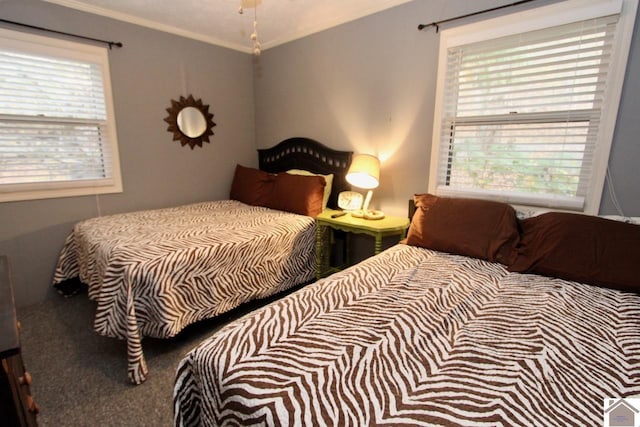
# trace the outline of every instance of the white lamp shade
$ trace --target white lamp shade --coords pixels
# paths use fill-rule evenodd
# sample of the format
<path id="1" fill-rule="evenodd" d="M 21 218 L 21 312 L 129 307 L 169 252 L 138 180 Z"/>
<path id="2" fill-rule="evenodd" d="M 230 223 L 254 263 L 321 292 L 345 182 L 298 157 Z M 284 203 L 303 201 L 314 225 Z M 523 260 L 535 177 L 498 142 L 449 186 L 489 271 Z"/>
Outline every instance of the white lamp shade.
<path id="1" fill-rule="evenodd" d="M 357 187 L 365 189 L 372 189 L 378 187 L 379 183 L 379 175 L 380 163 L 377 157 L 365 154 L 361 154 L 354 156 L 348 172 L 345 179 L 351 184 Z"/>

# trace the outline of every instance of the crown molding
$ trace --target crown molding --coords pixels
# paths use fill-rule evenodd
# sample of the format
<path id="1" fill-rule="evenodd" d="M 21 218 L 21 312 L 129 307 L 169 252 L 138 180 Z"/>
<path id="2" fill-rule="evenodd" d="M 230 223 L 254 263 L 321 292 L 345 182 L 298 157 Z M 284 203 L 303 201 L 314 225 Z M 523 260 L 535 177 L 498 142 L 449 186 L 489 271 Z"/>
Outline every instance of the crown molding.
<path id="1" fill-rule="evenodd" d="M 187 30 L 174 26 L 143 18 L 133 15 L 93 5 L 77 0 L 41 0 L 45 2 L 93 14 L 171 34 L 246 53 L 252 54 L 253 50 L 250 43 L 242 44 L 232 42 L 198 32 Z M 406 3 L 414 0 L 378 0 L 363 8 L 356 16 L 347 14 L 335 16 L 330 20 L 317 24 L 313 24 L 271 40 L 262 41 L 262 51 L 350 22 Z"/>
<path id="2" fill-rule="evenodd" d="M 204 42 L 210 44 L 246 53 L 252 53 L 251 46 L 245 46 L 195 32 L 186 30 L 180 28 L 120 12 L 91 5 L 75 0 L 42 0 L 42 1 L 105 17 L 120 21 L 129 23 L 164 32 Z"/>

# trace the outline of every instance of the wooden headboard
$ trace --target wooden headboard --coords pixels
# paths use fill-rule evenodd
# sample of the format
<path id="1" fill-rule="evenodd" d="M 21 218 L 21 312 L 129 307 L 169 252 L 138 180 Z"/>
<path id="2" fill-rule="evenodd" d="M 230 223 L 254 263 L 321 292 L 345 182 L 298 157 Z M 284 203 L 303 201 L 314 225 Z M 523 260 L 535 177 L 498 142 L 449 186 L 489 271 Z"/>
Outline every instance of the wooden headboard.
<path id="1" fill-rule="evenodd" d="M 259 169 L 272 173 L 286 172 L 291 169 L 301 169 L 320 174 L 334 174 L 332 189 L 328 204 L 329 208 L 337 208 L 337 199 L 340 192 L 352 189 L 345 179 L 346 174 L 351 163 L 353 152 L 333 150 L 314 140 L 302 137 L 293 137 L 285 140 L 273 147 L 265 149 L 258 149 Z"/>

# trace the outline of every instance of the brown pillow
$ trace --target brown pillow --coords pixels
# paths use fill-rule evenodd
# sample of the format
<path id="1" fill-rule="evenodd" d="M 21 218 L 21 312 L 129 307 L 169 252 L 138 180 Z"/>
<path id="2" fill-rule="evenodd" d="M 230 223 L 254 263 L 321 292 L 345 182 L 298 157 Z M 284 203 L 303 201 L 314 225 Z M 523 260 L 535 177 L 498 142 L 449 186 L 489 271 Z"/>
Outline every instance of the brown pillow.
<path id="1" fill-rule="evenodd" d="M 323 211 L 323 203 L 324 189 L 326 184 L 323 176 L 312 176 L 296 175 L 285 173 L 281 173 L 276 176 L 274 188 L 271 199 L 265 206 L 276 209 L 314 217 Z"/>
<path id="2" fill-rule="evenodd" d="M 513 264 L 509 266 L 509 271 L 533 273 L 618 289 L 640 292 L 640 226 L 586 215 L 554 212 L 526 219 L 521 221 L 522 235 L 517 258 Z"/>
<path id="3" fill-rule="evenodd" d="M 270 201 L 275 183 L 275 175 L 256 169 L 237 165 L 230 192 L 230 198 L 251 205 L 264 206 Z"/>
<path id="4" fill-rule="evenodd" d="M 408 231 L 407 244 L 426 248 L 483 259 L 508 265 L 513 261 L 516 255 L 515 249 L 519 240 L 518 224 L 515 211 L 509 204 L 475 199 L 438 197 L 430 194 L 415 194 L 414 199 L 417 208 Z"/>

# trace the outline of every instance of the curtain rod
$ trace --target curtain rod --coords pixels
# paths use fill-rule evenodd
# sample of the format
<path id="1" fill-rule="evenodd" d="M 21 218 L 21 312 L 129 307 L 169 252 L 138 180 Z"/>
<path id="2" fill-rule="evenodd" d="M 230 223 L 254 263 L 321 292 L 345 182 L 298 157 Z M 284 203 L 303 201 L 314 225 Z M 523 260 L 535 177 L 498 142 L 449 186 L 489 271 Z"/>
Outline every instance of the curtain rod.
<path id="1" fill-rule="evenodd" d="M 425 28 L 433 26 L 436 28 L 436 33 L 439 32 L 439 28 L 440 24 L 469 17 L 493 11 L 506 8 L 511 7 L 530 2 L 536 0 L 522 0 L 504 5 L 488 9 L 467 14 L 451 18 L 430 23 L 431 24 L 421 24 L 417 27 L 419 31 L 423 30 Z"/>
<path id="2" fill-rule="evenodd" d="M 4 19 L 0 19 L 0 22 L 29 28 L 68 36 L 101 43 L 108 44 L 110 51 L 114 45 L 119 48 L 124 45 L 120 42 L 109 41 L 70 33 L 59 31 L 37 26 L 21 23 Z"/>

